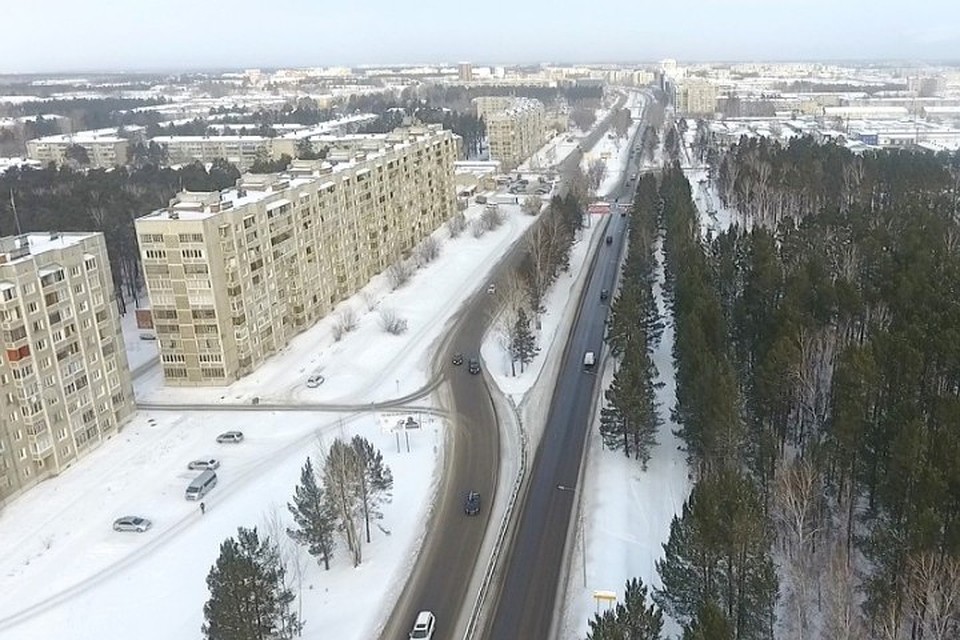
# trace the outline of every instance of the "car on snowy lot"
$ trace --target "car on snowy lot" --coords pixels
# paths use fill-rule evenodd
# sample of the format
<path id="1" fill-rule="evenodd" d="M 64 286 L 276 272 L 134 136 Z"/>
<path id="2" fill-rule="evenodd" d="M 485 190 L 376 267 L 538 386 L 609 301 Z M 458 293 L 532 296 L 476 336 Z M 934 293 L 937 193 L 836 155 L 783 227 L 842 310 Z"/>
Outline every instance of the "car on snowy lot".
<path id="1" fill-rule="evenodd" d="M 469 516 L 477 515 L 480 510 L 480 494 L 475 491 L 470 491 L 466 497 L 464 507 L 465 514 Z"/>
<path id="2" fill-rule="evenodd" d="M 191 461 L 188 465 L 188 470 L 215 470 L 219 468 L 220 464 L 219 460 L 211 458 L 209 459 L 200 459 Z"/>
<path id="3" fill-rule="evenodd" d="M 433 613 L 429 611 L 421 611 L 418 614 L 413 627 L 409 635 L 410 640 L 431 640 L 434 635 L 436 619 Z"/>
<path id="4" fill-rule="evenodd" d="M 453 356 L 452 360 L 452 364 L 456 366 L 458 366 L 462 365 L 464 360 L 463 357 L 462 353 L 455 353 Z"/>
<path id="5" fill-rule="evenodd" d="M 114 521 L 113 526 L 113 530 L 120 532 L 144 532 L 148 530 L 152 524 L 150 520 L 139 516 L 124 516 Z"/>
<path id="6" fill-rule="evenodd" d="M 242 442 L 244 436 L 242 432 L 238 431 L 227 431 L 217 436 L 216 441 L 219 443 L 237 443 Z"/>
<path id="7" fill-rule="evenodd" d="M 306 386 L 309 388 L 316 388 L 322 384 L 325 380 L 324 376 L 320 374 L 313 374 L 307 379 Z"/>

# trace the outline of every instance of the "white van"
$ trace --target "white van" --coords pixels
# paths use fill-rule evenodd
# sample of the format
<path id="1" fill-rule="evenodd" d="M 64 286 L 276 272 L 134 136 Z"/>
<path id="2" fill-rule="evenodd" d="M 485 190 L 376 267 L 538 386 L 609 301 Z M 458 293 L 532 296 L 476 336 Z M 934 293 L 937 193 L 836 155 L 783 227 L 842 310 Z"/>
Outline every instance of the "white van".
<path id="1" fill-rule="evenodd" d="M 594 366 L 595 362 L 595 353 L 592 351 L 586 351 L 584 355 L 583 364 L 586 367 L 590 367 Z"/>
<path id="2" fill-rule="evenodd" d="M 196 501 L 202 498 L 211 489 L 217 484 L 217 474 L 212 470 L 206 470 L 195 478 L 186 489 L 185 496 L 186 500 Z"/>

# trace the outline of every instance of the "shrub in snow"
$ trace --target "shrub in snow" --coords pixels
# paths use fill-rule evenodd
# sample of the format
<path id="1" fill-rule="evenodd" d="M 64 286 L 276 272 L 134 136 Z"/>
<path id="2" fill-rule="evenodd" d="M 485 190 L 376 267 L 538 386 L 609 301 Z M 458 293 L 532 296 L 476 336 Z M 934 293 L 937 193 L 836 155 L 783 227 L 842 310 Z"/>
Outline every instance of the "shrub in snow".
<path id="1" fill-rule="evenodd" d="M 421 266 L 428 264 L 438 257 L 440 252 L 440 243 L 434 236 L 427 236 L 416 249 L 415 253 L 418 264 Z"/>
<path id="2" fill-rule="evenodd" d="M 333 332 L 334 341 L 339 341 L 345 333 L 348 333 L 356 328 L 357 324 L 357 318 L 356 313 L 352 307 L 346 307 L 337 314 Z"/>
<path id="3" fill-rule="evenodd" d="M 408 327 L 407 321 L 399 317 L 395 310 L 391 309 L 384 309 L 380 311 L 380 323 L 381 327 L 384 331 L 393 335 L 399 335 L 405 332 Z"/>
<path id="4" fill-rule="evenodd" d="M 360 295 L 361 299 L 363 302 L 367 311 L 372 311 L 377 305 L 379 301 L 371 292 L 367 291 L 363 291 Z"/>
<path id="5" fill-rule="evenodd" d="M 401 260 L 389 267 L 386 272 L 387 278 L 392 290 L 395 290 L 405 284 L 413 274 L 414 270 L 414 266 L 407 261 Z"/>
<path id="6" fill-rule="evenodd" d="M 486 231 L 486 229 L 481 219 L 476 219 L 471 222 L 470 227 L 471 235 L 475 238 L 479 238 L 483 236 Z"/>
<path id="7" fill-rule="evenodd" d="M 499 206 L 495 205 L 487 205 L 481 215 L 480 220 L 486 230 L 490 230 L 491 231 L 499 227 L 504 222 L 505 217 Z"/>
<path id="8" fill-rule="evenodd" d="M 447 227 L 451 238 L 457 238 L 466 228 L 467 224 L 465 215 L 462 212 L 458 212 L 447 221 Z"/>

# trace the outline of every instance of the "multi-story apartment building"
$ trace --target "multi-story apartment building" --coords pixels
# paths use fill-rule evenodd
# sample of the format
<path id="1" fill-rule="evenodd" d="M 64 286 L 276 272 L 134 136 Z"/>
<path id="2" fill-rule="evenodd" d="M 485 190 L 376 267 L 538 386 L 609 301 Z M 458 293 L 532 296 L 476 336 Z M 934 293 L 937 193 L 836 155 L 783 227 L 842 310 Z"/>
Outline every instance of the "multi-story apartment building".
<path id="1" fill-rule="evenodd" d="M 0 504 L 39 481 L 57 473 L 117 431 L 134 412 L 134 399 L 104 239 L 101 233 L 65 233 L 0 238 L 0 330 L 3 352 L 0 368 Z"/>
<path id="2" fill-rule="evenodd" d="M 27 154 L 30 159 L 38 161 L 45 165 L 50 163 L 63 164 L 68 158 L 68 150 L 72 147 L 81 147 L 86 153 L 89 168 L 108 168 L 118 165 L 125 165 L 128 161 L 128 150 L 131 144 L 142 141 L 143 127 L 131 126 L 125 129 L 122 137 L 116 128 L 82 131 L 76 133 L 41 137 L 26 142 Z"/>
<path id="3" fill-rule="evenodd" d="M 236 188 L 217 193 L 180 193 L 166 208 L 137 219 L 136 225 L 155 327 L 168 385 L 225 385 L 249 373 L 292 338 L 330 312 L 338 302 L 358 291 L 370 278 L 398 260 L 455 212 L 454 162 L 458 153 L 458 137 L 434 125 L 397 130 L 385 135 L 355 135 L 331 140 L 329 159 L 343 159 L 335 164 L 327 161 L 295 161 L 285 174 L 243 175 Z"/>
<path id="4" fill-rule="evenodd" d="M 715 84 L 702 80 L 685 80 L 677 85 L 677 99 L 676 103 L 678 113 L 685 115 L 712 115 L 717 109 L 718 88 Z"/>
<path id="5" fill-rule="evenodd" d="M 257 158 L 270 159 L 272 154 L 270 137 L 252 136 L 156 136 L 151 141 L 163 146 L 167 149 L 167 156 L 169 164 L 186 164 L 196 161 L 210 163 L 219 158 L 225 159 L 234 164 L 241 170 L 249 168 Z"/>
<path id="6" fill-rule="evenodd" d="M 474 99 L 478 115 L 485 121 L 491 159 L 500 161 L 506 169 L 512 169 L 538 150 L 545 140 L 545 117 L 543 105 L 537 100 L 522 98 L 491 96 L 485 96 Z"/>

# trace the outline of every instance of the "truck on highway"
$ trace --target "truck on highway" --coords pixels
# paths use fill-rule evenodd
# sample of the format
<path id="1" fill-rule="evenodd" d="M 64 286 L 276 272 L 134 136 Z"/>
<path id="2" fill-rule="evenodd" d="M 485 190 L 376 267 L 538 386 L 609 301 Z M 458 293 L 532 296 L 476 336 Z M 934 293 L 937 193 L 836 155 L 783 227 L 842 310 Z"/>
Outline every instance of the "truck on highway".
<path id="1" fill-rule="evenodd" d="M 593 367 L 595 364 L 595 353 L 592 351 L 586 351 L 584 355 L 583 363 L 584 367 Z"/>

